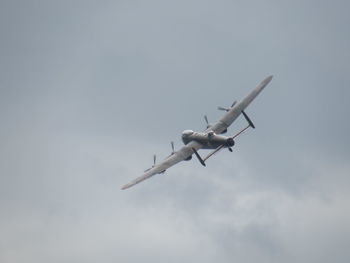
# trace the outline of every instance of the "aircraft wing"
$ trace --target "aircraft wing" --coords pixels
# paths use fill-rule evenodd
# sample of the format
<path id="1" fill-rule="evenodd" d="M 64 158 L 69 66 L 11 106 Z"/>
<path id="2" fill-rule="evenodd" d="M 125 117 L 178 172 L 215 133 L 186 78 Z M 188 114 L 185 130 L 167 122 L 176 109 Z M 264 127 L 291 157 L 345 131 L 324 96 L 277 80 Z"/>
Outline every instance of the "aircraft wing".
<path id="1" fill-rule="evenodd" d="M 198 150 L 203 147 L 199 142 L 193 141 L 182 147 L 180 150 L 173 153 L 161 162 L 145 172 L 142 176 L 139 177 L 127 184 L 122 187 L 122 190 L 126 189 L 135 185 L 157 174 L 165 172 L 165 170 L 174 165 L 187 158 L 193 154 L 194 150 Z M 221 118 L 212 126 L 208 128 L 205 132 L 213 131 L 218 134 L 219 134 L 228 128 L 238 117 L 242 112 L 247 107 L 272 79 L 272 76 L 270 76 L 265 79 L 252 91 L 240 102 L 236 104 Z"/>
<path id="2" fill-rule="evenodd" d="M 211 130 L 218 134 L 219 134 L 229 127 L 238 117 L 242 112 L 256 97 L 265 87 L 272 79 L 273 76 L 268 76 L 270 77 L 265 78 L 259 85 L 246 96 L 243 100 L 236 104 L 212 126 L 205 131 L 208 132 Z"/>
<path id="3" fill-rule="evenodd" d="M 197 150 L 201 148 L 202 146 L 200 143 L 196 142 L 190 142 L 190 143 L 180 149 L 169 156 L 160 163 L 148 170 L 141 176 L 135 179 L 121 188 L 123 190 L 131 187 L 157 174 L 163 173 L 167 169 L 172 166 L 187 158 L 193 154 L 193 152 L 192 148 L 195 148 Z"/>

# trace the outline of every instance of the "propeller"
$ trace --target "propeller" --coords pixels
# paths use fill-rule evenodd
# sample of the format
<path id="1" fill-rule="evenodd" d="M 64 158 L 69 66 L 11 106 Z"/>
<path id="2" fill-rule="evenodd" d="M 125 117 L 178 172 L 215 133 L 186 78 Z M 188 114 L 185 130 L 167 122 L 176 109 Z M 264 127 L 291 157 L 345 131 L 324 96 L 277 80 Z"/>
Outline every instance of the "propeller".
<path id="1" fill-rule="evenodd" d="M 209 124 L 208 119 L 206 115 L 205 114 L 204 118 L 207 124 L 208 126 Z"/>
<path id="2" fill-rule="evenodd" d="M 174 147 L 174 143 L 175 142 L 171 141 L 172 153 L 170 154 L 174 154 L 175 152 Z"/>
<path id="3" fill-rule="evenodd" d="M 230 111 L 229 110 L 228 108 L 224 108 L 220 106 L 219 105 L 218 110 L 226 111 Z"/>
<path id="4" fill-rule="evenodd" d="M 156 162 L 156 156 L 154 153 L 153 158 L 153 163 L 152 167 L 151 167 L 147 169 L 143 171 L 146 172 L 150 170 L 155 166 Z"/>
<path id="5" fill-rule="evenodd" d="M 211 126 L 208 120 L 207 115 L 204 115 L 204 118 L 207 125 L 207 128 L 210 128 L 212 125 Z"/>
<path id="6" fill-rule="evenodd" d="M 228 112 L 232 107 L 233 109 L 233 107 L 237 102 L 238 101 L 234 101 L 230 107 L 231 108 L 227 108 L 221 107 L 219 105 L 218 110 L 227 111 Z"/>

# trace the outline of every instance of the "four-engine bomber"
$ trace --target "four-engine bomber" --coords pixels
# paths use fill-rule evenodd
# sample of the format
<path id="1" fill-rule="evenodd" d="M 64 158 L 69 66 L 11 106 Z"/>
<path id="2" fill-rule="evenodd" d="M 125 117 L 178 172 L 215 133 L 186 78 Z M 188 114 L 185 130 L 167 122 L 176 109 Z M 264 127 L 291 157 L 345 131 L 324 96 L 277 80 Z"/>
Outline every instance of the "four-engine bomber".
<path id="1" fill-rule="evenodd" d="M 153 166 L 145 171 L 143 175 L 130 182 L 130 183 L 123 186 L 122 189 L 126 189 L 156 174 L 164 173 L 168 168 L 183 160 L 190 161 L 192 158 L 193 153 L 202 165 L 206 166 L 206 160 L 222 149 L 225 148 L 232 152 L 232 148 L 235 144 L 235 138 L 244 132 L 247 128 L 255 128 L 255 126 L 244 111 L 247 107 L 265 87 L 271 80 L 273 76 L 270 76 L 265 79 L 240 102 L 236 103 L 236 101 L 228 108 L 219 107 L 217 109 L 227 111 L 214 125 L 209 124 L 207 116 L 204 116 L 207 126 L 206 130 L 203 132 L 196 132 L 192 130 L 185 130 L 182 134 L 182 140 L 185 145 L 180 150 L 176 151 L 174 149 L 174 143 L 171 142 L 172 151 L 170 155 L 164 159 L 161 163 L 156 164 L 156 157 L 154 154 L 153 162 Z M 224 136 L 220 134 L 226 133 L 228 128 L 242 113 L 248 124 L 246 127 L 233 136 Z M 213 151 L 208 154 L 204 159 L 196 152 L 200 149 L 212 149 Z"/>

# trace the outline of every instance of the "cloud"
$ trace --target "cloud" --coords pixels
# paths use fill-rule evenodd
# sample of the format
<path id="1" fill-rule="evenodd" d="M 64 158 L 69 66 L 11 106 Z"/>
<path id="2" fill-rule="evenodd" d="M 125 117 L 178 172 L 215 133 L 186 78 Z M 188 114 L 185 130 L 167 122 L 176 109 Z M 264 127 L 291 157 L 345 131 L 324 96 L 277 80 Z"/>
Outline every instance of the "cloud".
<path id="1" fill-rule="evenodd" d="M 1 48 L 0 144 L 0 262 L 116 262 L 180 262 L 257 262 L 344 262 L 349 256 L 347 245 L 350 239 L 348 202 L 349 166 L 347 89 L 349 61 L 346 54 L 349 40 L 346 28 L 349 18 L 345 11 L 348 4 L 338 1 L 332 2 L 298 1 L 291 3 L 280 3 L 209 1 L 165 1 L 135 2 L 94 1 L 26 2 L 2 1 L 0 11 L 2 43 Z M 170 141 L 174 140 L 176 148 L 181 147 L 180 134 L 185 129 L 203 130 L 205 126 L 203 115 L 207 114 L 212 123 L 223 113 L 215 110 L 218 105 L 226 106 L 247 94 L 261 79 L 270 74 L 275 74 L 273 81 L 247 110 L 257 128 L 246 133 L 237 140 L 234 153 L 224 151 L 210 159 L 205 169 L 195 160 L 174 166 L 164 175 L 156 176 L 126 191 L 119 188 L 152 164 L 152 155 L 156 153 L 159 161 L 170 152 Z M 229 130 L 231 135 L 245 124 L 242 118 Z"/>

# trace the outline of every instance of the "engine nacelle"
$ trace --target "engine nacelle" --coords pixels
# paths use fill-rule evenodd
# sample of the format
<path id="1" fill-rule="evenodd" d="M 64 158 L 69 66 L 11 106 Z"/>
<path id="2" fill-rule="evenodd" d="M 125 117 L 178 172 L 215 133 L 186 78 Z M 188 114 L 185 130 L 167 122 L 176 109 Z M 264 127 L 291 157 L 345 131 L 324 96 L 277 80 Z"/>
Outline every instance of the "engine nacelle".
<path id="1" fill-rule="evenodd" d="M 233 139 L 232 138 L 228 138 L 226 142 L 227 146 L 231 147 L 234 146 L 235 143 Z"/>
<path id="2" fill-rule="evenodd" d="M 192 155 L 191 155 L 185 159 L 183 160 L 187 161 L 190 161 L 192 159 Z"/>

